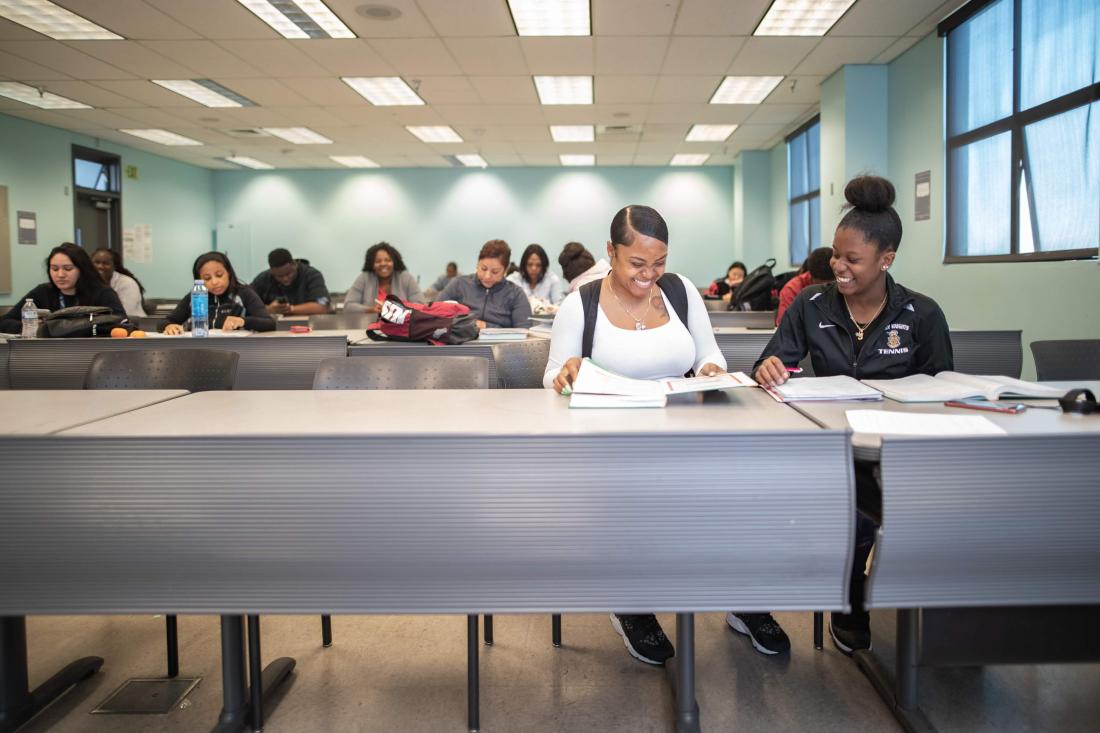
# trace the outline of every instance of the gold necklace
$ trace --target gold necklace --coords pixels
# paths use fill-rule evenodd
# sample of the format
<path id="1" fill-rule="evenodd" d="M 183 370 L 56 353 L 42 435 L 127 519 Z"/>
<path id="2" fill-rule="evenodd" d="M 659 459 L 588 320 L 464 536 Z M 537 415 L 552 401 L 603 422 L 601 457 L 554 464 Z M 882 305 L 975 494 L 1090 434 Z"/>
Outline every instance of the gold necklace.
<path id="1" fill-rule="evenodd" d="M 843 299 L 850 318 L 856 329 L 856 335 L 857 341 L 863 341 L 865 330 L 874 322 L 885 306 L 889 295 L 886 295 L 882 302 L 871 318 L 862 326 L 854 317 L 848 304 L 846 297 Z"/>
<path id="2" fill-rule="evenodd" d="M 646 309 L 642 319 L 638 319 L 625 305 L 615 291 L 612 282 L 612 277 L 609 272 L 607 279 L 610 291 L 622 309 L 635 323 L 635 330 L 646 330 L 645 320 L 648 316 L 650 308 L 650 298 L 646 299 Z"/>

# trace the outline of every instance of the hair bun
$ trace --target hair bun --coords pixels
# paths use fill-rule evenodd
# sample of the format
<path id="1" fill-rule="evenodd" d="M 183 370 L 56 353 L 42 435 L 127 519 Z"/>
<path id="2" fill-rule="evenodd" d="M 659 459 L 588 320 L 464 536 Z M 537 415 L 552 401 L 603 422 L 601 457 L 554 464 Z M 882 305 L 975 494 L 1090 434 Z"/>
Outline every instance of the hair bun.
<path id="1" fill-rule="evenodd" d="M 872 213 L 888 211 L 895 201 L 896 193 L 893 184 L 887 179 L 877 176 L 866 175 L 857 177 L 848 182 L 845 188 L 844 194 L 847 201 L 853 208 Z"/>

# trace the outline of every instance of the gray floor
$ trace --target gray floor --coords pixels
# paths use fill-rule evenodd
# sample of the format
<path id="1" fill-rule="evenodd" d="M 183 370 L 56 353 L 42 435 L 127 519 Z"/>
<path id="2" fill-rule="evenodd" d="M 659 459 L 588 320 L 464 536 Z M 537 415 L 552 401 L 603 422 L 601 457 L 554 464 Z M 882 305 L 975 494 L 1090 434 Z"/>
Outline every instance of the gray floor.
<path id="1" fill-rule="evenodd" d="M 266 730 L 270 733 L 293 731 L 465 731 L 465 619 L 461 617 L 339 617 L 334 618 L 335 646 L 322 650 L 318 617 L 263 617 L 264 657 L 295 656 L 298 667 L 278 697 Z M 577 615 L 563 617 L 564 649 L 550 646 L 550 616 L 497 616 L 494 648 L 482 648 L 482 729 L 486 731 L 671 731 L 672 704 L 664 672 L 630 659 L 605 615 Z M 827 643 L 824 652 L 812 650 L 811 614 L 776 614 L 795 644 L 791 654 L 769 659 L 753 651 L 747 640 L 727 630 L 722 614 L 707 614 L 697 617 L 698 695 L 704 731 L 900 731 L 889 712 L 854 664 Z M 83 683 L 23 729 L 27 733 L 93 731 L 209 731 L 221 710 L 217 618 L 188 616 L 180 618 L 181 674 L 204 678 L 182 705 L 166 716 L 90 715 L 89 711 L 127 678 L 164 674 L 163 621 L 157 617 L 34 617 L 28 620 L 32 686 L 74 657 L 96 654 L 108 659 L 100 673 Z M 926 671 L 922 678 L 922 706 L 941 733 L 996 731 L 1095 731 L 1100 729 L 1100 664 Z M 875 618 L 876 648 L 890 658 L 892 613 Z M 674 634 L 673 618 L 660 617 L 668 633 Z"/>

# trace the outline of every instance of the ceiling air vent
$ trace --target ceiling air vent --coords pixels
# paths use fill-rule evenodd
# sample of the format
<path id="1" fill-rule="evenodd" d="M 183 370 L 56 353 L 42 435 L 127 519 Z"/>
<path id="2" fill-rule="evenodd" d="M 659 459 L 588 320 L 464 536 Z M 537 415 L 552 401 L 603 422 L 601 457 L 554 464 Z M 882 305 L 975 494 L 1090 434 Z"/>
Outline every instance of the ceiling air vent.
<path id="1" fill-rule="evenodd" d="M 598 137 L 607 139 L 609 138 L 626 140 L 639 138 L 642 133 L 642 125 L 597 125 L 596 130 Z"/>
<path id="2" fill-rule="evenodd" d="M 243 139 L 250 139 L 271 137 L 269 134 L 258 129 L 252 128 L 247 128 L 245 129 L 231 129 L 222 131 L 226 134 L 232 137 Z"/>

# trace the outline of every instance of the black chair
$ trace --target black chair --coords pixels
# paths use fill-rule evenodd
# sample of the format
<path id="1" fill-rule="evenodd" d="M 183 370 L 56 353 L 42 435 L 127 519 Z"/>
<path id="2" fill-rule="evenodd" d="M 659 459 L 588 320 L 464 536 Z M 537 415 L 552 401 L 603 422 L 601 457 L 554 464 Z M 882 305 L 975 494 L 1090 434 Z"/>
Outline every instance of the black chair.
<path id="1" fill-rule="evenodd" d="M 184 389 L 191 392 L 233 390 L 240 356 L 236 352 L 205 349 L 150 350 L 135 349 L 124 351 L 99 352 L 94 356 L 85 377 L 84 390 L 114 389 Z M 177 619 L 176 615 L 166 615 L 167 677 L 172 678 L 178 677 L 179 665 Z"/>
<path id="2" fill-rule="evenodd" d="M 232 390 L 236 379 L 239 360 L 237 352 L 208 349 L 191 349 L 157 350 L 135 349 L 134 350 L 101 352 L 94 356 L 86 374 L 84 384 L 84 389 L 184 389 L 191 392 Z"/>
<path id="3" fill-rule="evenodd" d="M 542 381 L 549 355 L 550 339 L 530 337 L 523 341 L 507 342 L 491 345 L 491 351 L 501 388 L 510 389 L 535 389 L 542 388 Z"/>
<path id="4" fill-rule="evenodd" d="M 1048 340 L 1031 342 L 1030 346 L 1035 362 L 1038 381 L 1075 380 L 1100 380 L 1100 339 L 1082 339 L 1080 340 Z"/>

